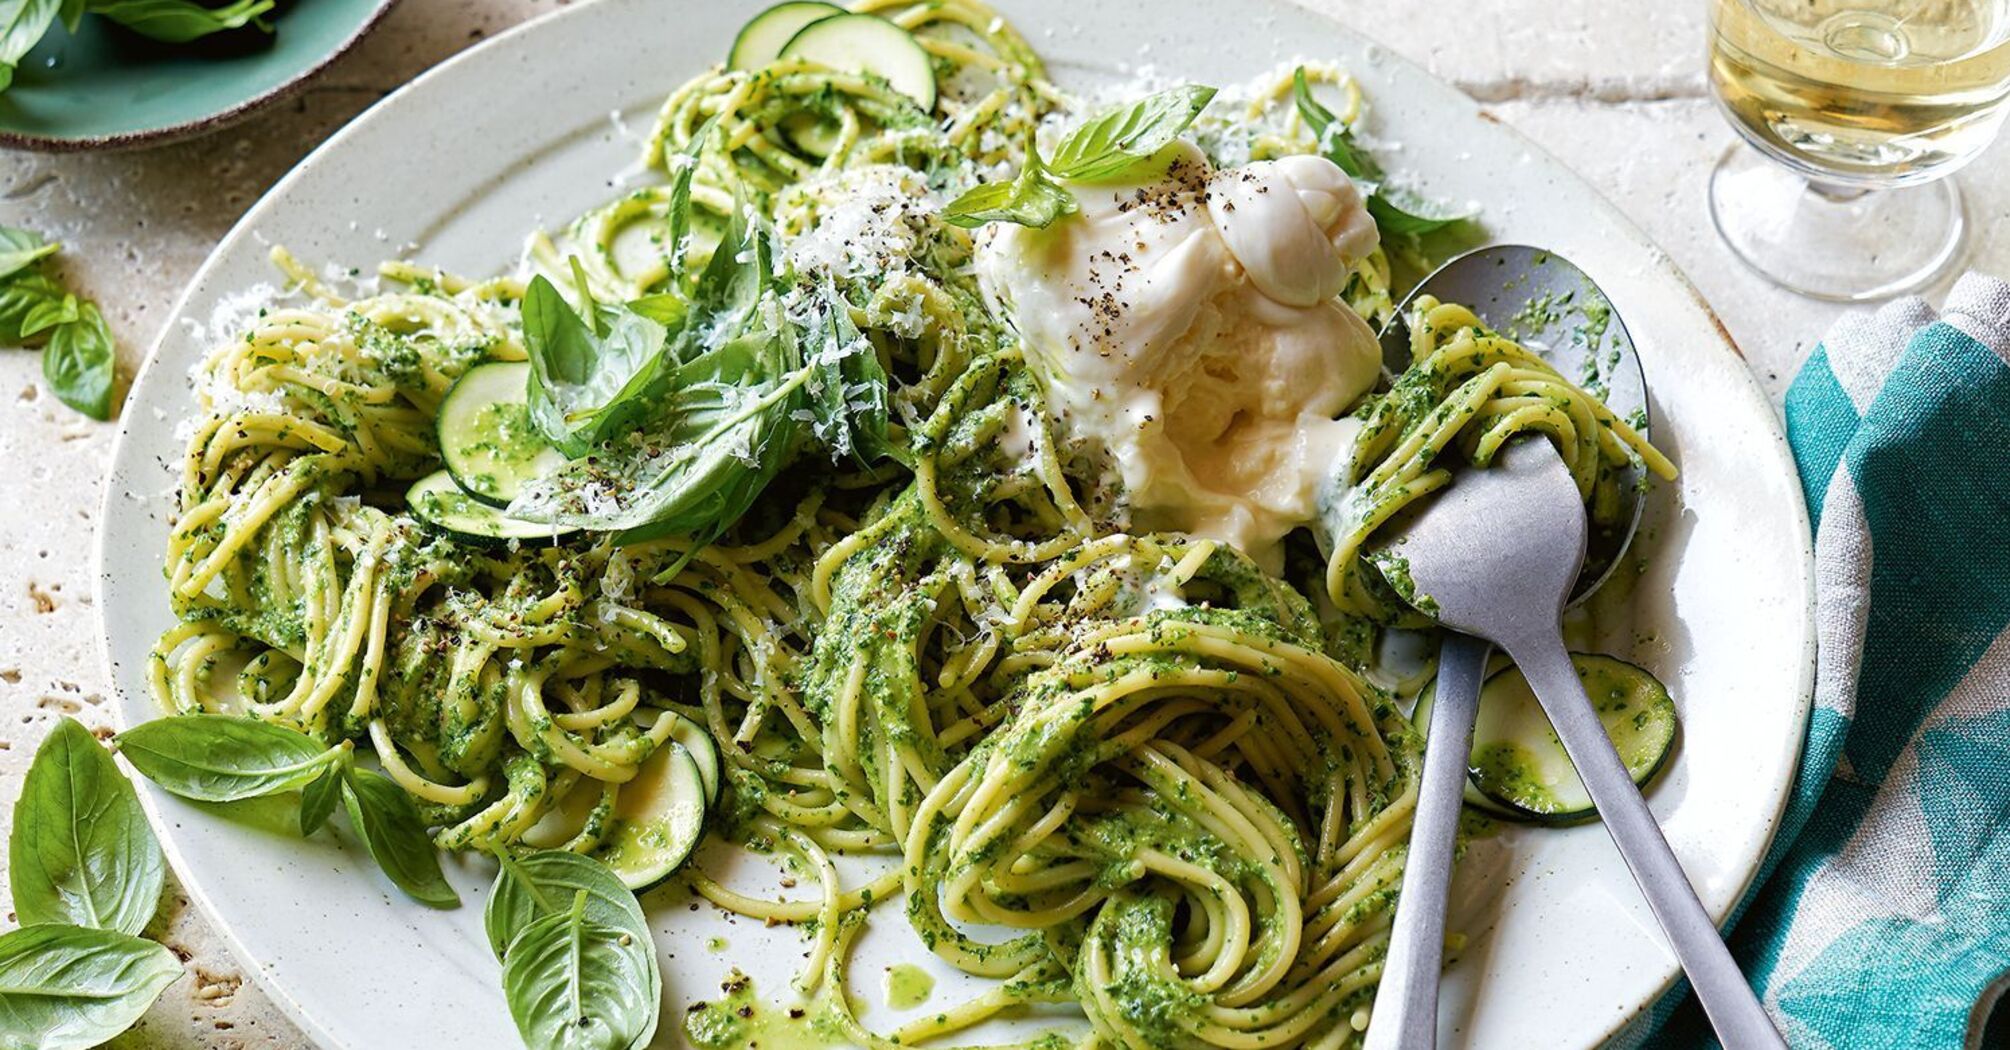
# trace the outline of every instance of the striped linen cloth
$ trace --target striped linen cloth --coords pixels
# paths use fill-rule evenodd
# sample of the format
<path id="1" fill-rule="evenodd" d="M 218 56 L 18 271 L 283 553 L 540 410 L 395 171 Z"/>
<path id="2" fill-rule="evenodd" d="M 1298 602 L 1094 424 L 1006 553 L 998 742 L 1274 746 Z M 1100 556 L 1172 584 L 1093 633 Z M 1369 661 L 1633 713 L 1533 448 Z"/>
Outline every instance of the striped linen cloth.
<path id="1" fill-rule="evenodd" d="M 1971 274 L 1958 282 L 1938 317 L 1921 299 L 1905 299 L 1838 322 L 1800 371 L 1785 400 L 1787 431 L 1815 526 L 1818 651 L 1816 698 L 1801 767 L 1779 834 L 1732 930 L 1731 944 L 1777 1024 L 1795 1050 L 1950 1050 L 2010 1047 L 2010 1023 L 1989 1015 L 2010 976 L 2010 499 L 2010 284 Z M 1712 1045 L 1701 1011 L 1679 991 L 1615 1044 L 1673 1048 Z"/>

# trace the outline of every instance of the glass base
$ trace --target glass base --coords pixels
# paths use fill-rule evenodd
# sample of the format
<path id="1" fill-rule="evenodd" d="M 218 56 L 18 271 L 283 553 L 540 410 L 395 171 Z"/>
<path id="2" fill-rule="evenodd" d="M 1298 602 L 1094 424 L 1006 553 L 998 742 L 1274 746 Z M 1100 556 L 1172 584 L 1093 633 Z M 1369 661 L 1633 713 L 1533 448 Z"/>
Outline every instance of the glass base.
<path id="1" fill-rule="evenodd" d="M 1826 300 L 1857 301 L 1887 298 L 1923 288 L 1948 272 L 1964 258 L 1968 226 L 1959 192 L 1952 179 L 1893 189 L 1864 190 L 1815 184 L 1740 142 L 1724 154 L 1709 178 L 1709 204 L 1715 227 L 1737 256 L 1757 272 L 1791 291 Z"/>

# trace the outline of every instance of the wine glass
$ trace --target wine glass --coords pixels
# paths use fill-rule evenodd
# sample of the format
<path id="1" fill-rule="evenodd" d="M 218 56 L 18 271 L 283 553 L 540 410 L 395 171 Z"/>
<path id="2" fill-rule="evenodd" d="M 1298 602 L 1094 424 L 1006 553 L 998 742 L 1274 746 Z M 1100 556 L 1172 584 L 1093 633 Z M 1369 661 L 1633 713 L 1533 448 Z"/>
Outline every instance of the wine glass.
<path id="1" fill-rule="evenodd" d="M 1863 300 L 1891 296 L 1927 285 L 1962 261 L 1969 225 L 1957 184 L 1947 176 L 1982 152 L 2002 125 L 2010 92 L 2010 0 L 1711 0 L 1712 43 L 1709 76 L 1714 96 L 1744 141 L 1728 150 L 1712 173 L 1708 194 L 1713 222 L 1733 251 L 1756 271 L 1789 289 L 1826 300 Z"/>

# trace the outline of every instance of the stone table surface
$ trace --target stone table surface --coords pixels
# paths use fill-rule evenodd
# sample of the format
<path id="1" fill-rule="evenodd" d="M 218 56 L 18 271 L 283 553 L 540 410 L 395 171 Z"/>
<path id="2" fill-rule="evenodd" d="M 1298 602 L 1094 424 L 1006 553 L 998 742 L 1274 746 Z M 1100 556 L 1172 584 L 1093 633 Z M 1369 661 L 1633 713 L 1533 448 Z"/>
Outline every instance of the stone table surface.
<path id="1" fill-rule="evenodd" d="M 1840 308 L 1783 293 L 1742 267 L 1717 240 L 1705 207 L 1705 176 L 1733 137 L 1709 98 L 1701 69 L 1706 46 L 1704 0 L 1312 0 L 1311 5 L 1432 69 L 1575 168 L 1663 246 L 1714 307 L 1776 403 L 1802 357 Z M 244 210 L 318 142 L 378 99 L 429 66 L 506 28 L 564 5 L 565 0 L 405 0 L 376 32 L 294 97 L 255 119 L 198 141 L 140 152 L 55 156 L 0 151 L 0 223 L 33 227 L 63 240 L 62 271 L 100 304 L 120 342 L 121 373 L 129 376 L 159 331 L 185 281 Z M 66 713 L 99 728 L 111 719 L 91 579 L 97 513 L 116 427 L 83 419 L 48 395 L 32 353 L 0 352 L 0 603 L 0 834 L 31 754 L 55 718 Z M 305 1042 L 181 895 L 172 892 L 152 932 L 185 958 L 190 977 L 171 987 L 138 1028 L 112 1044 L 125 1049 L 303 1047 Z M 1986 235 L 2010 212 L 2010 148 L 2000 144 L 1960 176 L 1976 227 Z M 2010 272 L 2010 239 L 1978 244 L 1972 266 Z"/>

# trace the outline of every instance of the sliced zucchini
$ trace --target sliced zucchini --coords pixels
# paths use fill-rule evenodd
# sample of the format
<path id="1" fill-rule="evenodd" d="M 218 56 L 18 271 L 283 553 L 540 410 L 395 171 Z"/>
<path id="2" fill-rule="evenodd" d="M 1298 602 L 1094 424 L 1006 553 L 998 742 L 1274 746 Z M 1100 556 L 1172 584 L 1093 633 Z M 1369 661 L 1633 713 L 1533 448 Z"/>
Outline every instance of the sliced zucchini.
<path id="1" fill-rule="evenodd" d="M 890 22 L 874 15 L 846 13 L 815 20 L 802 27 L 781 49 L 781 56 L 808 59 L 835 70 L 878 76 L 886 81 L 893 89 L 913 99 L 925 112 L 933 109 L 937 96 L 935 74 L 929 55 L 911 34 Z"/>
<path id="2" fill-rule="evenodd" d="M 782 54 L 783 47 L 804 27 L 815 21 L 845 13 L 844 9 L 836 5 L 815 0 L 784 0 L 758 13 L 741 28 L 730 49 L 726 67 L 731 70 L 754 70 L 767 66 Z"/>
<path id="3" fill-rule="evenodd" d="M 496 507 L 506 507 L 524 485 L 565 463 L 566 456 L 546 443 L 528 414 L 527 390 L 531 367 L 528 362 L 491 362 L 473 366 L 457 381 L 442 400 L 436 425 L 439 448 L 445 465 L 462 489 L 478 500 Z"/>
<path id="4" fill-rule="evenodd" d="M 498 509 L 476 500 L 461 488 L 447 469 L 441 469 L 414 482 L 406 492 L 407 509 L 421 522 L 465 542 L 488 545 L 511 542 L 556 542 L 573 534 L 574 529 L 511 518 Z"/>
<path id="5" fill-rule="evenodd" d="M 673 719 L 674 723 L 668 737 L 689 751 L 698 766 L 706 791 L 708 803 L 717 804 L 723 781 L 722 760 L 719 749 L 710 732 L 698 722 L 678 712 L 665 710 L 659 716 Z"/>
<path id="6" fill-rule="evenodd" d="M 1508 667 L 1492 675 L 1483 685 L 1469 768 L 1470 782 L 1489 800 L 1520 818 L 1542 823 L 1566 823 L 1595 817 L 1596 809 L 1540 705 L 1519 669 Z M 1646 785 L 1663 766 L 1672 749 L 1677 730 L 1676 707 L 1664 686 L 1649 672 L 1625 661 L 1594 654 L 1572 654 L 1572 662 L 1592 704 L 1635 784 Z"/>
<path id="7" fill-rule="evenodd" d="M 663 881 L 686 861 L 702 837 L 708 808 L 707 789 L 697 760 L 683 745 L 668 740 L 645 760 L 633 779 L 620 785 L 614 807 L 612 828 L 595 853 L 629 888 L 639 893 Z"/>
<path id="8" fill-rule="evenodd" d="M 1412 721 L 1419 734 L 1425 737 L 1427 748 L 1437 681 L 1434 677 L 1420 693 L 1412 717 Z M 1462 799 L 1465 805 L 1489 815 L 1516 819 L 1519 815 L 1497 804 L 1481 793 L 1469 777 L 1464 786 Z"/>

